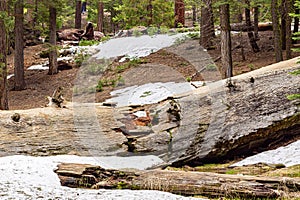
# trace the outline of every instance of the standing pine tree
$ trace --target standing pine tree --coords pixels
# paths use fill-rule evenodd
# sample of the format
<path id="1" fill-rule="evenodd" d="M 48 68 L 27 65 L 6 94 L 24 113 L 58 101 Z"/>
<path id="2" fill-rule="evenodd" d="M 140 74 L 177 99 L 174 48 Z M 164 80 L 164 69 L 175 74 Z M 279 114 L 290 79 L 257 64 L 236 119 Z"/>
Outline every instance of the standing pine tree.
<path id="1" fill-rule="evenodd" d="M 0 110 L 8 110 L 8 106 L 7 89 L 7 64 L 6 60 L 7 48 L 6 39 L 7 41 L 6 34 L 5 18 L 7 15 L 7 0 L 1 0 L 0 3 L 0 12 L 2 16 L 0 18 Z"/>
<path id="2" fill-rule="evenodd" d="M 98 3 L 98 7 L 97 11 L 98 9 L 97 24 L 97 30 L 101 32 L 103 32 L 104 18 L 104 4 L 102 0 L 100 0 Z"/>
<path id="3" fill-rule="evenodd" d="M 15 4 L 15 42 L 14 63 L 14 73 L 15 77 L 14 88 L 16 90 L 21 90 L 25 89 L 24 68 L 24 24 L 23 26 L 24 20 L 24 4 L 23 0 L 17 0 Z"/>
<path id="4" fill-rule="evenodd" d="M 273 29 L 274 41 L 274 46 L 276 62 L 279 62 L 283 60 L 282 50 L 281 41 L 280 25 L 279 22 L 278 4 L 278 0 L 272 0 L 271 6 L 272 18 Z"/>
<path id="5" fill-rule="evenodd" d="M 200 27 L 201 25 L 200 32 L 200 46 L 201 44 L 204 48 L 208 48 L 212 46 L 212 40 L 215 36 L 214 23 L 213 13 L 212 4 L 212 0 L 203 0 L 202 6 L 201 9 L 201 18 Z"/>
<path id="6" fill-rule="evenodd" d="M 49 37 L 50 48 L 49 57 L 49 69 L 48 74 L 50 75 L 57 74 L 58 72 L 57 54 L 56 45 L 56 24 L 57 10 L 55 6 L 56 5 L 49 5 L 49 30 L 50 28 Z"/>
<path id="7" fill-rule="evenodd" d="M 232 61 L 231 44 L 230 25 L 230 19 L 229 4 L 223 4 L 221 5 L 220 6 L 220 17 L 221 37 L 221 51 L 222 69 L 222 73 L 223 77 L 227 78 L 232 77 L 233 73 L 232 66 Z"/>

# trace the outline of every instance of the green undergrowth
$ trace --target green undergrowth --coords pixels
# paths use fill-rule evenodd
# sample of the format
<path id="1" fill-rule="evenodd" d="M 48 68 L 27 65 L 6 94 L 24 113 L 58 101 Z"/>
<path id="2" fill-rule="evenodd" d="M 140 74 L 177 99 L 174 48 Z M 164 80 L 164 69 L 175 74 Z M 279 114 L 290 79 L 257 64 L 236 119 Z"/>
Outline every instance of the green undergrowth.
<path id="1" fill-rule="evenodd" d="M 80 40 L 79 45 L 80 46 L 90 46 L 97 45 L 101 42 L 100 41 L 94 40 Z"/>
<path id="2" fill-rule="evenodd" d="M 188 171 L 207 172 L 232 175 L 237 175 L 244 174 L 242 175 L 261 176 L 266 176 L 287 177 L 295 177 L 299 178 L 300 176 L 300 165 L 293 166 L 289 167 L 285 167 L 285 166 L 281 164 L 273 165 L 269 165 L 264 163 L 260 163 L 252 165 L 245 166 L 239 167 L 231 167 L 229 166 L 233 164 L 233 162 L 229 163 L 223 164 L 205 164 L 201 166 L 193 167 L 183 166 L 185 167 L 180 168 L 168 167 L 167 170 L 178 171 Z"/>
<path id="3" fill-rule="evenodd" d="M 288 74 L 295 75 L 300 75 L 300 69 L 293 71 Z"/>
<path id="4" fill-rule="evenodd" d="M 141 64 L 145 63 L 147 62 L 143 59 L 137 58 L 135 58 L 125 63 L 121 64 L 116 67 L 116 72 L 119 73 L 120 73 L 126 70 L 127 69 L 139 66 Z"/>
<path id="5" fill-rule="evenodd" d="M 287 95 L 287 99 L 291 101 L 293 100 L 300 99 L 300 94 L 289 94 L 291 95 Z"/>
<path id="6" fill-rule="evenodd" d="M 96 87 L 96 91 L 98 92 L 102 92 L 104 87 L 110 87 L 110 86 L 114 88 L 118 86 L 123 85 L 125 82 L 122 76 L 120 75 L 118 76 L 113 78 L 107 79 L 103 79 L 99 80 L 97 85 Z"/>

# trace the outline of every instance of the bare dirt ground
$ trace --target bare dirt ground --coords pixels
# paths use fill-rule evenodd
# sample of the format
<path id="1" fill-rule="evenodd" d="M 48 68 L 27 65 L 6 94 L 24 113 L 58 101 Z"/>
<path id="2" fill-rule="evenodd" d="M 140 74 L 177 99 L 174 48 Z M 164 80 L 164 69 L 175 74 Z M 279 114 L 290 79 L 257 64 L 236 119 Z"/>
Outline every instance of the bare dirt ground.
<path id="1" fill-rule="evenodd" d="M 13 91 L 13 77 L 9 81 L 9 106 L 11 110 L 36 108 L 45 106 L 48 103 L 46 97 L 51 96 L 53 92 L 57 87 L 62 86 L 64 89 L 64 96 L 67 101 L 71 101 L 73 92 L 73 81 L 76 77 L 79 68 L 72 68 L 74 69 L 62 71 L 55 75 L 47 75 L 47 71 L 25 71 L 26 90 L 20 91 Z M 259 53 L 253 53 L 249 44 L 246 33 L 241 34 L 243 35 L 235 34 L 232 39 L 233 48 L 241 44 L 244 46 L 244 53 L 247 60 L 242 60 L 241 48 L 236 48 L 232 51 L 233 55 L 234 74 L 236 75 L 251 71 L 273 63 L 275 62 L 272 37 L 272 31 L 259 32 L 260 40 L 257 42 L 261 50 Z M 157 52 L 152 54 L 147 57 L 142 59 L 144 63 L 140 64 L 154 65 L 158 64 L 173 68 L 186 78 L 190 77 L 193 81 L 207 79 L 207 78 L 200 75 L 194 76 L 196 71 L 192 64 L 183 58 L 177 55 L 163 50 Z M 43 63 L 48 59 L 40 58 L 39 53 L 47 47 L 43 45 L 34 46 L 25 48 L 25 66 L 26 70 L 31 65 Z M 217 59 L 220 57 L 220 48 L 218 38 L 215 41 L 216 45 L 216 49 L 207 51 L 213 60 L 216 60 L 216 65 L 220 67 L 220 60 Z M 96 95 L 96 101 L 101 102 L 110 96 L 109 92 L 114 88 L 110 87 L 105 87 L 102 92 L 98 92 Z M 13 74 L 13 57 L 11 54 L 8 58 L 8 70 L 9 74 Z M 170 71 L 164 70 L 159 72 L 162 75 L 168 76 Z M 109 72 L 104 75 L 104 78 L 110 78 L 115 75 Z M 126 74 L 127 69 L 119 73 L 123 76 Z M 300 54 L 293 53 L 294 58 Z M 142 76 L 139 78 L 144 81 L 145 77 Z M 114 67 L 116 67 L 117 63 L 113 63 Z"/>

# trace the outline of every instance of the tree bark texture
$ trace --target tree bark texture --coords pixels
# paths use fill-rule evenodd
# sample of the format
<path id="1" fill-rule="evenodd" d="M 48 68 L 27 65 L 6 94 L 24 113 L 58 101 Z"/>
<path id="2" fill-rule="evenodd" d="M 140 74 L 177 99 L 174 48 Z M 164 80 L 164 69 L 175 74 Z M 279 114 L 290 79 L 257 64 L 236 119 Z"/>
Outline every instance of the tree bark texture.
<path id="1" fill-rule="evenodd" d="M 279 62 L 283 60 L 282 50 L 281 41 L 281 37 L 279 21 L 278 4 L 278 0 L 272 0 L 271 5 L 272 18 L 273 30 L 274 42 L 274 46 L 275 56 L 276 62 Z"/>
<path id="2" fill-rule="evenodd" d="M 299 191 L 300 187 L 300 178 L 262 177 L 234 175 L 221 174 L 206 172 L 190 172 L 178 171 L 160 170 L 138 171 L 124 171 L 105 169 L 98 166 L 69 163 L 63 163 L 58 165 L 58 169 L 55 171 L 58 175 L 63 186 L 74 187 L 80 187 L 96 189 L 102 188 L 109 189 L 129 189 L 152 190 L 157 190 L 184 195 L 200 195 L 210 197 L 218 197 L 223 196 L 232 198 L 237 197 L 244 199 L 259 198 L 277 198 L 283 196 L 283 193 L 290 193 Z"/>
<path id="3" fill-rule="evenodd" d="M 197 9 L 195 5 L 193 5 L 192 8 L 192 16 L 193 26 L 196 26 L 197 20 Z"/>
<path id="4" fill-rule="evenodd" d="M 18 0 L 15 4 L 15 43 L 14 64 L 14 78 L 15 76 L 14 89 L 17 90 L 21 90 L 25 89 L 24 68 L 24 38 L 23 40 L 24 34 L 24 28 L 23 24 L 24 20 L 23 10 L 24 6 L 24 1 L 22 0 Z"/>
<path id="5" fill-rule="evenodd" d="M 50 16 L 49 17 L 50 27 L 49 44 L 50 42 L 49 60 L 49 70 L 48 74 L 50 75 L 57 74 L 58 72 L 57 54 L 56 45 L 56 19 L 57 11 L 55 7 L 50 6 L 49 9 Z"/>
<path id="6" fill-rule="evenodd" d="M 259 17 L 259 7 L 257 6 L 255 7 L 254 8 L 254 34 L 255 40 L 258 40 L 259 36 L 258 35 L 259 27 L 258 29 Z"/>
<path id="7" fill-rule="evenodd" d="M 79 0 L 77 0 L 76 3 L 75 19 L 75 28 L 77 29 L 81 29 L 81 10 L 82 4 L 81 6 L 82 2 Z"/>
<path id="8" fill-rule="evenodd" d="M 221 50 L 222 70 L 222 74 L 225 75 L 226 78 L 232 77 L 233 73 L 232 72 L 232 64 L 231 45 L 230 25 L 229 18 L 230 20 L 229 11 L 229 4 L 224 4 L 220 6 L 220 17 L 221 37 Z"/>
<path id="9" fill-rule="evenodd" d="M 281 22 L 281 27 L 280 25 L 281 31 L 281 42 L 282 50 L 286 50 L 286 36 L 287 20 L 286 22 L 287 18 L 287 14 L 288 15 L 286 7 L 287 1 L 291 1 L 289 0 L 282 0 L 281 3 L 281 8 L 280 6 L 281 14 L 281 18 L 280 16 Z"/>
<path id="10" fill-rule="evenodd" d="M 200 45 L 201 45 L 205 48 L 207 48 L 213 45 L 212 43 L 212 39 L 215 37 L 214 24 L 213 14 L 212 5 L 212 1 L 210 0 L 203 0 L 201 11 L 200 32 Z"/>
<path id="11" fill-rule="evenodd" d="M 255 36 L 254 35 L 250 28 L 251 26 L 250 9 L 250 0 L 245 0 L 245 3 L 247 7 L 245 8 L 245 12 L 246 24 L 248 31 L 247 29 L 248 35 L 248 36 L 250 43 L 251 46 L 253 51 L 254 52 L 256 53 L 260 51 L 260 50 L 256 42 Z"/>
<path id="12" fill-rule="evenodd" d="M 101 32 L 103 32 L 104 18 L 104 3 L 101 1 L 99 1 L 98 4 L 98 15 L 97 26 L 97 30 Z"/>
<path id="13" fill-rule="evenodd" d="M 8 110 L 7 87 L 7 64 L 6 60 L 7 48 L 7 42 L 5 20 L 6 19 L 0 18 L 0 110 Z M 0 10 L 1 14 L 3 12 L 4 14 L 7 10 L 7 0 L 1 0 L 0 3 Z"/>
<path id="14" fill-rule="evenodd" d="M 180 23 L 183 27 L 185 24 L 185 5 L 183 0 L 175 0 L 175 27 L 179 27 L 179 25 Z"/>
<path id="15" fill-rule="evenodd" d="M 299 30 L 299 17 L 295 17 L 294 20 L 294 28 L 293 33 L 297 33 Z M 300 14 L 300 9 L 299 8 L 295 8 L 295 14 Z"/>
<path id="16" fill-rule="evenodd" d="M 292 49 L 291 51 L 292 45 L 292 34 L 291 27 L 292 19 L 290 15 L 288 14 L 292 12 L 291 6 L 292 6 L 290 1 L 288 0 L 284 2 L 287 4 L 285 6 L 287 15 L 286 16 L 286 59 L 291 59 L 292 57 Z"/>

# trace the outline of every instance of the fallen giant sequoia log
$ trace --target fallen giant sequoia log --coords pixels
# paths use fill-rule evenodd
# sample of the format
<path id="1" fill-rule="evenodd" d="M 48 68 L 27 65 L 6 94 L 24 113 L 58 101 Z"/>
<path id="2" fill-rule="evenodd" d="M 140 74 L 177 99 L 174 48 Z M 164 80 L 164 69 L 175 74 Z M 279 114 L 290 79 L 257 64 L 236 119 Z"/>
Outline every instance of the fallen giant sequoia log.
<path id="1" fill-rule="evenodd" d="M 77 103 L 71 103 L 65 108 L 39 108 L 30 110 L 14 111 L 0 111 L 0 155 L 24 154 L 37 155 L 67 154 L 74 153 L 81 155 L 117 155 L 121 153 L 127 155 L 129 150 L 134 154 L 152 154 L 157 155 L 165 161 L 167 165 L 179 166 L 186 165 L 199 165 L 204 163 L 221 162 L 251 155 L 289 143 L 300 138 L 300 119 L 299 100 L 290 100 L 286 97 L 291 94 L 300 94 L 300 76 L 288 73 L 300 68 L 296 63 L 298 58 L 272 65 L 249 73 L 234 77 L 230 82 L 224 80 L 208 84 L 188 94 L 181 95 L 147 107 L 110 108 L 104 107 L 99 104 Z M 130 118 L 132 113 L 142 109 L 150 113 L 145 120 Z M 20 116 L 20 121 L 14 121 L 11 117 L 17 112 Z"/>
<path id="2" fill-rule="evenodd" d="M 97 189 L 101 188 L 110 189 L 135 189 L 158 190 L 184 195 L 201 195 L 213 197 L 226 196 L 226 197 L 253 198 L 272 198 L 281 197 L 285 195 L 289 195 L 300 190 L 300 178 L 286 178 L 260 177 L 237 175 L 220 174 L 204 172 L 192 172 L 176 171 L 160 170 L 138 171 L 121 171 L 108 169 L 104 169 L 98 166 L 80 164 L 64 163 L 58 165 L 58 169 L 55 170 L 63 186 L 74 187 L 80 187 Z"/>

